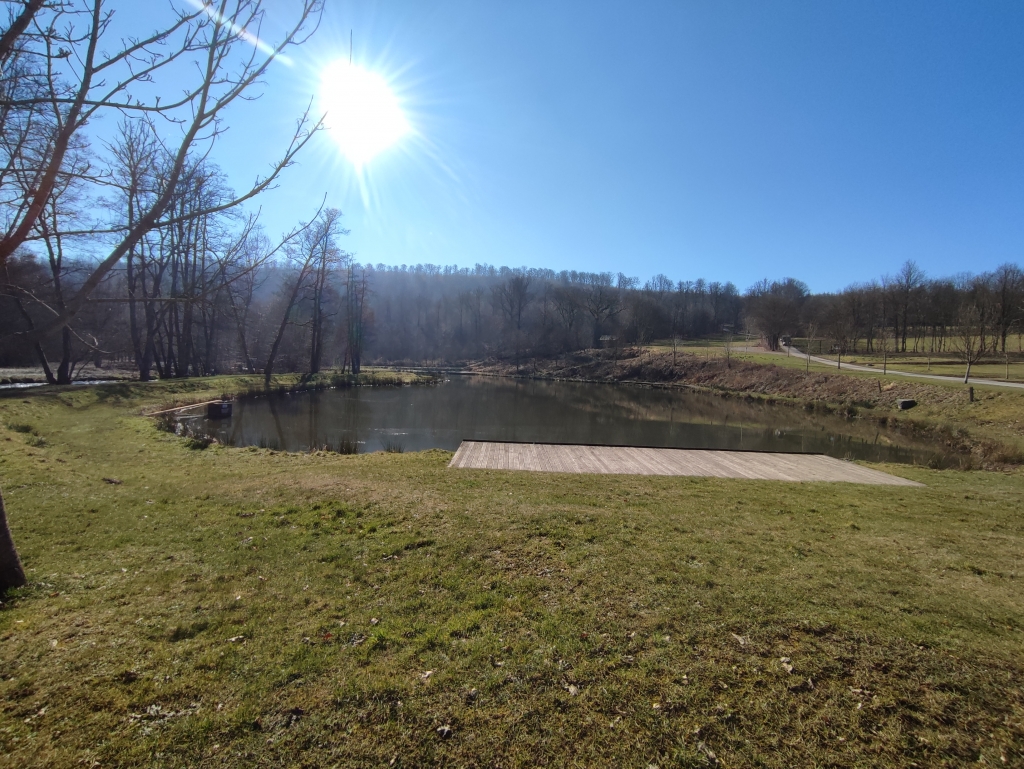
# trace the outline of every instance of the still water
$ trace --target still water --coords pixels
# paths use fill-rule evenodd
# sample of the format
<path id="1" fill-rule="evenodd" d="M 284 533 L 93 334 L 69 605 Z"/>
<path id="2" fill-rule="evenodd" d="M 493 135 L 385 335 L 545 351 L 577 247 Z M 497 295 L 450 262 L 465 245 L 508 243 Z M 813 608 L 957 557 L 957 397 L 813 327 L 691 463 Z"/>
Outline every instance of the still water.
<path id="1" fill-rule="evenodd" d="M 347 446 L 361 453 L 385 449 L 413 451 L 435 448 L 455 450 L 463 439 L 823 453 L 842 458 L 925 464 L 936 455 L 927 445 L 912 445 L 868 420 L 851 420 L 807 413 L 800 409 L 728 399 L 697 393 L 619 385 L 520 380 L 457 376 L 435 386 L 353 388 L 244 399 L 234 403 L 234 417 L 222 421 L 198 420 L 195 426 L 224 443 L 236 446 L 259 446 L 291 451 Z"/>

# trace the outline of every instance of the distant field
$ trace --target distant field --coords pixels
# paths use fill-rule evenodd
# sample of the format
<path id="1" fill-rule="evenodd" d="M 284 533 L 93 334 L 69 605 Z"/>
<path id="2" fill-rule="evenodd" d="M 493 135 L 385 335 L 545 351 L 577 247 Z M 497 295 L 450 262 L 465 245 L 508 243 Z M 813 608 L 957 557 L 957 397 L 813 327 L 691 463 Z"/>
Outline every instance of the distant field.
<path id="1" fill-rule="evenodd" d="M 779 355 L 766 352 L 751 353 L 742 350 L 748 346 L 758 346 L 759 340 L 753 337 L 748 344 L 746 337 L 734 337 L 731 343 L 721 336 L 706 340 L 684 340 L 677 345 L 677 349 L 697 354 L 703 351 L 711 357 L 725 357 L 727 345 L 731 345 L 731 354 L 746 360 L 804 367 L 808 364 L 801 358 L 791 358 L 783 364 Z M 892 369 L 916 373 L 924 373 L 963 378 L 966 364 L 959 360 L 954 352 L 935 354 L 909 352 L 905 353 L 890 353 L 887 357 L 887 366 Z M 1005 360 L 1002 355 L 990 356 L 972 366 L 971 377 L 1024 382 L 1024 355 L 1014 347 Z M 857 347 L 862 351 L 842 356 L 842 363 L 846 363 L 883 368 L 883 356 L 879 353 L 866 354 L 866 345 L 862 340 Z M 816 340 L 810 346 L 811 355 L 836 361 L 837 356 L 829 351 L 829 343 Z M 644 347 L 661 352 L 672 352 L 672 342 L 661 340 Z M 807 352 L 809 340 L 797 338 L 792 341 L 797 350 Z M 829 366 L 811 361 L 809 369 L 827 370 Z M 837 368 L 834 362 L 830 368 Z"/>
<path id="2" fill-rule="evenodd" d="M 348 456 L 221 448 L 194 451 L 138 413 L 173 398 L 198 400 L 239 386 L 238 380 L 221 379 L 0 397 L 0 479 L 31 582 L 0 609 L 0 766 L 681 766 L 910 766 L 1019 765 L 1024 761 L 1024 521 L 1020 514 L 1024 473 L 953 472 L 889 465 L 884 470 L 922 482 L 926 489 L 671 478 L 599 477 L 446 470 L 449 452 Z"/>

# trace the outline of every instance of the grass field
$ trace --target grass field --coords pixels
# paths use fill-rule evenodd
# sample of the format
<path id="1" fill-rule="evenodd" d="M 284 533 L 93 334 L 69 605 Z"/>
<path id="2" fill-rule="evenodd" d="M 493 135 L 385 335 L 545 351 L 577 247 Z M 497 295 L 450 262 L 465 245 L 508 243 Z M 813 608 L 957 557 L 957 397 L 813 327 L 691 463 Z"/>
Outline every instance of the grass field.
<path id="1" fill-rule="evenodd" d="M 882 468 L 927 484 L 923 489 L 668 478 L 594 477 L 447 470 L 448 452 L 346 456 L 216 447 L 195 451 L 139 414 L 144 406 L 230 391 L 238 381 L 221 379 L 25 394 L 0 398 L 0 481 L 31 584 L 8 598 L 0 613 L 0 766 L 714 766 L 1010 766 L 1024 763 L 1024 517 L 1024 473 L 953 472 L 894 466 Z"/>
<path id="2" fill-rule="evenodd" d="M 881 353 L 865 353 L 866 343 L 862 339 L 859 344 L 860 351 L 843 356 L 841 362 L 874 367 L 881 371 L 884 365 L 893 370 L 963 378 L 966 366 L 953 351 L 932 355 L 924 352 L 889 353 L 884 361 Z M 757 345 L 759 340 L 755 337 L 748 341 L 745 336 L 737 335 L 728 342 L 722 336 L 701 340 L 682 340 L 677 345 L 677 350 L 712 357 L 725 357 L 727 344 L 732 346 L 730 354 L 739 359 L 766 362 L 803 368 L 808 364 L 803 358 L 767 353 L 739 352 L 739 348 Z M 971 377 L 1020 382 L 1024 381 L 1024 355 L 1014 348 L 1005 359 L 1002 355 L 989 355 L 972 366 Z M 829 342 L 816 339 L 810 346 L 811 355 L 836 362 L 837 355 L 829 353 Z M 671 342 L 660 340 L 645 347 L 660 352 L 672 352 Z M 822 371 L 838 368 L 834 362 L 830 365 L 811 361 L 808 369 Z M 799 351 L 808 351 L 808 339 L 795 338 L 792 343 Z M 781 357 L 787 357 L 787 362 L 781 363 Z"/>

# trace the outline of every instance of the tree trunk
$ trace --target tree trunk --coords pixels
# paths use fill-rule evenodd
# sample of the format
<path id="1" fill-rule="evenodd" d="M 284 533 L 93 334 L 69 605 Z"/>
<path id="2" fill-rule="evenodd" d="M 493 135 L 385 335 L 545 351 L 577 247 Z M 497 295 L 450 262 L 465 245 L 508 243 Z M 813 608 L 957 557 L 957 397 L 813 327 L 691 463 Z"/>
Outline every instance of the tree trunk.
<path id="1" fill-rule="evenodd" d="M 288 316 L 291 310 L 291 305 L 289 305 L 285 313 L 276 335 L 269 354 L 268 359 L 264 367 L 264 373 L 265 387 L 269 388 L 271 383 L 274 365 L 282 339 L 286 329 L 288 321 Z"/>
<path id="2" fill-rule="evenodd" d="M 269 388 L 271 383 L 274 364 L 284 335 L 287 327 L 290 314 L 294 306 L 303 283 L 305 275 L 305 269 L 298 277 L 285 309 L 282 319 L 270 351 L 267 362 L 264 368 L 264 373 L 265 387 Z"/>
<path id="3" fill-rule="evenodd" d="M 26 584 L 25 574 L 9 530 L 2 492 L 0 490 L 0 595 L 4 594 L 8 589 L 20 587 Z"/>
<path id="4" fill-rule="evenodd" d="M 57 381 L 52 372 L 47 360 L 46 354 L 39 341 L 35 341 L 33 345 L 48 384 L 57 384 Z M 30 329 L 35 329 L 35 324 L 30 315 L 19 298 L 15 300 L 20 313 L 27 323 Z"/>
<path id="5" fill-rule="evenodd" d="M 63 385 L 71 384 L 73 371 L 72 354 L 72 345 L 71 332 L 68 326 L 62 327 L 62 357 L 58 368 L 57 377 L 57 383 Z"/>

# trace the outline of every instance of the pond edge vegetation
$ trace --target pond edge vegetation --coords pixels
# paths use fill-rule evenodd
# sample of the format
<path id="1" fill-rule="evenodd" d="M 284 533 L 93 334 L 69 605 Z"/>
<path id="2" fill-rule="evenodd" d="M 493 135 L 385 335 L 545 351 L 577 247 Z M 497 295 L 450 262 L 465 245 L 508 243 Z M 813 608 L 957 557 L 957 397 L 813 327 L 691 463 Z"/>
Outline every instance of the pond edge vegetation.
<path id="1" fill-rule="evenodd" d="M 683 379 L 665 381 L 637 377 L 630 367 L 632 355 L 639 359 L 657 359 L 659 355 L 624 349 L 616 353 L 616 372 L 605 376 L 568 375 L 563 371 L 522 368 L 516 373 L 496 362 L 457 367 L 373 369 L 355 376 L 346 373 L 326 372 L 314 375 L 278 375 L 269 388 L 254 383 L 251 374 L 215 378 L 218 385 L 195 390 L 193 397 L 179 397 L 160 405 L 159 411 L 203 403 L 211 389 L 221 388 L 221 399 L 250 399 L 361 386 L 379 387 L 440 384 L 447 376 L 471 376 L 623 386 L 695 392 L 725 399 L 738 398 L 771 406 L 780 406 L 873 423 L 881 428 L 894 431 L 913 441 L 929 443 L 942 449 L 926 465 L 932 469 L 991 470 L 1011 470 L 1024 464 L 1024 445 L 981 433 L 980 426 L 964 419 L 905 416 L 886 405 L 855 397 L 838 400 L 803 397 L 797 393 L 751 391 L 723 385 L 712 378 L 696 382 Z M 189 448 L 204 449 L 213 442 L 205 434 L 182 426 L 173 416 L 158 415 L 160 428 L 181 435 Z M 877 380 L 879 393 L 901 385 L 920 391 L 948 392 L 943 385 L 890 382 L 883 388 L 880 378 L 843 372 L 832 374 L 816 372 L 814 376 L 859 380 Z M 337 446 L 315 446 L 309 450 L 356 454 L 355 448 L 344 441 Z M 205 379 L 167 381 L 173 391 L 192 383 L 201 388 Z M 778 367 L 762 363 L 746 363 L 762 372 Z M 385 451 L 401 454 L 401 446 L 386 447 Z M 1024 396 L 1006 392 L 1006 397 L 1021 399 L 1024 406 Z M 601 351 L 597 351 L 595 361 L 602 361 Z M 553 363 L 533 361 L 538 366 Z"/>
<path id="2" fill-rule="evenodd" d="M 702 362 L 699 355 L 679 354 L 682 371 L 677 371 L 675 364 L 661 366 L 676 356 L 625 347 L 619 351 L 598 350 L 562 365 L 556 360 L 523 361 L 519 370 L 495 360 L 453 373 L 547 381 L 620 385 L 668 390 L 681 390 L 792 408 L 849 419 L 861 419 L 905 435 L 908 439 L 936 444 L 958 461 L 949 466 L 938 457 L 929 467 L 941 469 L 951 466 L 961 469 L 1009 470 L 1024 465 L 1024 434 L 1019 429 L 1013 437 L 986 435 L 983 421 L 971 415 L 960 417 L 943 408 L 938 415 L 907 417 L 893 406 L 902 393 L 925 394 L 968 401 L 968 394 L 944 384 L 921 383 L 873 374 L 846 372 L 792 372 L 776 364 L 714 358 Z M 799 374 L 801 387 L 822 379 L 850 383 L 852 392 L 838 398 L 808 397 L 785 380 L 747 382 L 735 371 L 752 370 L 751 380 L 762 380 L 765 374 Z M 1011 415 L 1024 413 L 1024 393 L 1000 390 L 996 396 L 1012 402 L 990 421 L 1007 420 Z M 876 387 L 893 403 L 879 402 L 856 392 Z M 740 381 L 740 386 L 724 384 L 722 374 L 728 372 L 733 382 Z M 982 398 L 989 391 L 978 387 Z M 670 378 L 647 378 L 652 374 Z M 692 369 L 685 370 L 684 360 Z"/>

